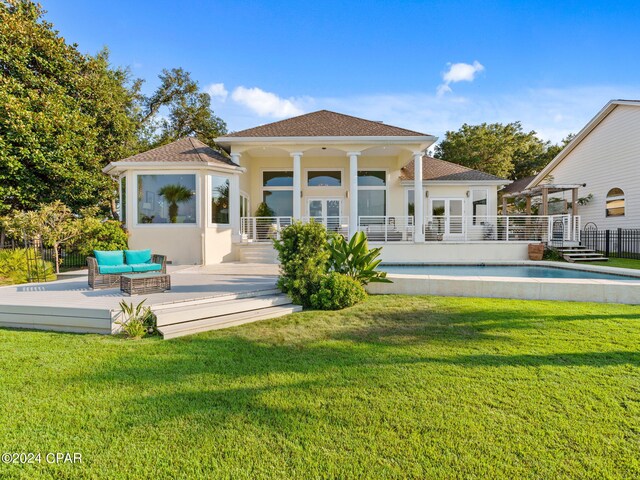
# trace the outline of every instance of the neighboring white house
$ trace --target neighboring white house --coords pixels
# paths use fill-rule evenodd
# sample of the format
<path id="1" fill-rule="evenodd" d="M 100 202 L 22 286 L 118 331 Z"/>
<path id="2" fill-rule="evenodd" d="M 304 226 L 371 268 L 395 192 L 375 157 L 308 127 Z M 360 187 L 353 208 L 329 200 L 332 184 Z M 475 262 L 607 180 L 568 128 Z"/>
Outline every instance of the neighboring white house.
<path id="1" fill-rule="evenodd" d="M 364 230 L 372 243 L 384 244 L 383 260 L 400 262 L 517 260 L 527 258 L 527 243 L 547 240 L 552 218 L 498 217 L 497 190 L 510 181 L 427 156 L 425 152 L 436 140 L 435 136 L 324 110 L 226 135 L 216 143 L 228 153 L 229 158 L 193 138 L 183 138 L 171 144 L 110 164 L 104 171 L 120 181 L 122 218 L 130 234 L 130 245 L 134 248 L 149 248 L 166 255 L 176 264 L 209 264 L 254 258 L 246 252 L 270 249 L 271 239 L 279 235 L 280 230 L 296 220 L 322 222 L 328 229 L 347 235 Z M 176 201 L 176 191 L 187 196 Z M 262 203 L 262 217 L 255 216 Z"/>
<path id="2" fill-rule="evenodd" d="M 526 189 L 532 189 L 546 183 L 559 184 L 580 184 L 577 195 L 584 198 L 592 194 L 592 199 L 585 205 L 578 206 L 583 228 L 589 222 L 594 222 L 598 229 L 633 228 L 640 228 L 640 101 L 626 100 L 611 100 L 545 168 L 530 182 Z"/>

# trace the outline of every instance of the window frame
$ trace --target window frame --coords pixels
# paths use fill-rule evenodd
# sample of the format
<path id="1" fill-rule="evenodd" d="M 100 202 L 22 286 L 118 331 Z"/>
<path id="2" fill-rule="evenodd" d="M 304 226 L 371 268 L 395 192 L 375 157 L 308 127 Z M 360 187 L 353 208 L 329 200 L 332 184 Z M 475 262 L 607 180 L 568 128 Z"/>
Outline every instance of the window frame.
<path id="1" fill-rule="evenodd" d="M 610 218 L 625 217 L 627 212 L 626 201 L 626 195 L 624 189 L 618 187 L 610 188 L 605 196 L 605 218 Z M 609 209 L 608 205 L 609 201 L 615 201 L 617 200 L 622 200 L 622 214 L 616 215 L 612 215 L 609 213 Z M 610 198 L 609 194 L 616 189 L 621 191 L 623 195 L 611 196 Z"/>
<path id="2" fill-rule="evenodd" d="M 489 217 L 489 188 L 470 188 L 470 195 L 469 193 L 470 201 L 470 207 L 473 225 L 484 225 L 488 221 Z M 481 191 L 485 193 L 486 209 L 486 215 L 474 215 L 474 191 Z M 478 217 L 484 217 L 484 219 L 476 218 Z"/>
<path id="3" fill-rule="evenodd" d="M 208 226 L 210 227 L 231 228 L 231 202 L 233 201 L 231 193 L 231 176 L 220 172 L 207 172 L 207 178 L 206 185 L 208 193 L 207 200 L 207 212 Z M 212 179 L 215 175 L 215 177 L 225 178 L 229 183 L 229 195 L 228 199 L 229 203 L 229 223 L 221 223 L 213 222 L 212 218 L 213 210 L 212 206 L 213 194 L 212 190 L 213 186 Z"/>
<path id="4" fill-rule="evenodd" d="M 305 188 L 314 189 L 341 189 L 345 188 L 344 178 L 345 180 L 344 168 L 327 168 L 323 167 L 321 168 L 308 168 L 304 169 Z M 313 186 L 309 185 L 309 172 L 340 172 L 340 186 Z"/>
<path id="5" fill-rule="evenodd" d="M 295 200 L 293 193 L 294 189 L 293 185 L 291 186 L 278 186 L 270 187 L 264 185 L 264 173 L 271 172 L 290 172 L 294 173 L 293 168 L 287 168 L 285 167 L 281 168 L 266 168 L 260 170 L 260 203 L 265 202 L 264 191 L 291 191 L 292 197 L 292 202 L 297 201 Z M 293 211 L 293 203 L 292 204 L 292 213 Z M 290 216 L 293 218 L 293 215 Z"/>
<path id="6" fill-rule="evenodd" d="M 134 195 L 135 201 L 133 206 L 134 214 L 134 221 L 133 225 L 137 228 L 201 228 L 201 210 L 199 202 L 202 194 L 201 189 L 201 177 L 199 173 L 192 170 L 172 170 L 165 173 L 159 173 L 156 170 L 152 171 L 139 171 L 134 173 L 135 187 Z M 138 198 L 139 176 L 168 176 L 171 175 L 177 176 L 182 175 L 195 175 L 195 204 L 196 202 L 195 213 L 196 221 L 193 223 L 143 223 L 139 222 L 139 203 Z"/>
<path id="7" fill-rule="evenodd" d="M 362 186 L 358 185 L 358 203 L 360 198 L 360 191 L 371 190 L 381 190 L 385 192 L 385 196 L 384 213 L 383 217 L 388 217 L 389 205 L 389 170 L 386 168 L 375 168 L 377 167 L 369 168 L 365 167 L 363 168 L 359 167 L 356 174 L 359 178 L 359 173 L 364 171 L 377 172 L 384 172 L 385 176 L 385 186 Z M 360 215 L 361 217 L 359 210 L 356 216 L 359 223 Z M 357 178 L 356 181 L 357 184 Z"/>

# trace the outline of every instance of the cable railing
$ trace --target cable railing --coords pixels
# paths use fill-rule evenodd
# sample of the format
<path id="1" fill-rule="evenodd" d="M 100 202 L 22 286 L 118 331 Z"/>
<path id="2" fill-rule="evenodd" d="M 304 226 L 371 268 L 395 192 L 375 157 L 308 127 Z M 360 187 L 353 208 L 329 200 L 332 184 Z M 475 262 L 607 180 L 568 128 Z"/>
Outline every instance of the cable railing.
<path id="1" fill-rule="evenodd" d="M 292 217 L 241 217 L 241 234 L 243 241 L 252 242 L 270 242 L 275 239 L 280 239 L 280 234 L 283 229 L 292 224 Z"/>
<path id="2" fill-rule="evenodd" d="M 365 232 L 369 241 L 376 242 L 412 242 L 414 238 L 415 225 L 413 216 L 360 216 L 358 219 L 358 230 Z"/>
<path id="3" fill-rule="evenodd" d="M 425 218 L 423 230 L 426 242 L 446 241 L 457 242 L 539 242 L 557 245 L 569 241 L 576 242 L 580 240 L 580 230 L 581 221 L 579 216 L 563 215 L 539 216 L 429 216 Z M 358 221 L 358 230 L 365 232 L 371 242 L 413 242 L 415 237 L 415 225 L 413 216 L 359 216 Z M 279 239 L 282 230 L 293 223 L 293 217 L 241 217 L 241 231 L 243 242 L 270 242 L 275 239 Z M 347 238 L 349 234 L 349 216 L 302 217 L 303 222 L 320 222 L 328 231 L 337 233 Z"/>
<path id="4" fill-rule="evenodd" d="M 485 241 L 506 242 L 513 242 L 520 241 L 548 243 L 570 241 L 579 241 L 579 232 L 574 229 L 580 225 L 580 218 L 567 215 L 541 216 L 484 216 L 434 216 L 425 218 L 425 241 L 456 241 L 479 242 Z"/>

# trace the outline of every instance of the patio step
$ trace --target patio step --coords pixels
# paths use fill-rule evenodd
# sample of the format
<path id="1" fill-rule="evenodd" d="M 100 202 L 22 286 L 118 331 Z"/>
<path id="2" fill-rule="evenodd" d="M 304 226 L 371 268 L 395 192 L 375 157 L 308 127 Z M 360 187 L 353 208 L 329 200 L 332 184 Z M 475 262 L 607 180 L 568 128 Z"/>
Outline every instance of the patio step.
<path id="1" fill-rule="evenodd" d="M 260 295 L 247 298 L 213 299 L 208 302 L 201 301 L 195 304 L 188 302 L 169 308 L 152 309 L 156 315 L 159 332 L 167 339 L 205 331 L 224 328 L 264 319 L 273 318 L 299 311 L 303 308 L 292 304 L 290 298 L 282 294 L 271 294 L 267 295 Z"/>
<path id="2" fill-rule="evenodd" d="M 255 243 L 251 244 L 238 245 L 239 260 L 243 263 L 253 263 L 274 264 L 278 264 L 277 253 L 270 243 L 264 244 Z"/>
<path id="3" fill-rule="evenodd" d="M 572 263 L 580 262 L 599 261 L 608 261 L 608 258 L 596 251 L 582 246 L 572 246 L 568 247 L 558 247 L 557 249 L 562 255 L 565 260 Z"/>

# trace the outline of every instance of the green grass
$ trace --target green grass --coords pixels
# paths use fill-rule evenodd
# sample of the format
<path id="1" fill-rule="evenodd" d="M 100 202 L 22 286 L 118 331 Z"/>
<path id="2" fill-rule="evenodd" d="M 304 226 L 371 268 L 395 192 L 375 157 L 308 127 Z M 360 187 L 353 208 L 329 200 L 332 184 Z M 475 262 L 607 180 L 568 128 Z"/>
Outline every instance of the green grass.
<path id="1" fill-rule="evenodd" d="M 407 478 L 639 478 L 640 470 L 640 306 L 424 297 L 378 296 L 344 312 L 310 312 L 166 342 L 153 338 L 135 342 L 112 337 L 9 330 L 0 330 L 0 452 L 81 452 L 81 465 L 0 465 L 0 478 Z"/>
<path id="2" fill-rule="evenodd" d="M 599 262 L 590 262 L 589 264 L 605 266 L 623 268 L 640 269 L 640 260 L 629 259 L 609 258 L 609 261 Z"/>

